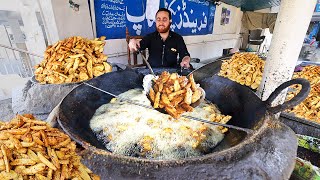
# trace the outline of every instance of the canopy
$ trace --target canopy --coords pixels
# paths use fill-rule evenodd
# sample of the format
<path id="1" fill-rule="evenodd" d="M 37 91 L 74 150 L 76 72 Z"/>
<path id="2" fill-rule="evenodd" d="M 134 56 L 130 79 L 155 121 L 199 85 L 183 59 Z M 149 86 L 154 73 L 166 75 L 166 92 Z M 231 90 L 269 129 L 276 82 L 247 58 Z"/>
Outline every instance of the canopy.
<path id="1" fill-rule="evenodd" d="M 272 7 L 281 5 L 280 4 L 280 0 L 221 0 L 221 2 L 238 7 L 240 7 L 242 11 L 251 11 L 263 9 Z"/>

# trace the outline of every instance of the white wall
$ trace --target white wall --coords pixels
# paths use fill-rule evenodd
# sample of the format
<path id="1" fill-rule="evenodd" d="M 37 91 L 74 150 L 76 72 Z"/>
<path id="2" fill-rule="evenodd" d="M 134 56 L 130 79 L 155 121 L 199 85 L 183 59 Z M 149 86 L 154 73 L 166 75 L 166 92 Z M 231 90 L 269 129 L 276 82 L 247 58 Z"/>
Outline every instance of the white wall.
<path id="1" fill-rule="evenodd" d="M 36 54 L 43 55 L 44 49 L 45 51 L 46 46 L 43 34 L 40 26 L 37 19 L 36 14 L 39 10 L 37 5 L 36 0 L 9 0 L 11 1 L 4 0 L 0 0 L 0 11 L 8 11 L 17 12 L 21 17 L 23 22 L 23 26 L 19 27 L 18 18 L 16 17 L 3 17 L 7 21 L 9 25 L 8 30 L 11 30 L 15 39 L 15 43 L 25 43 L 26 46 L 28 51 Z M 25 40 L 23 37 L 23 32 L 25 36 Z M 14 43 L 12 47 L 15 47 Z"/>
<path id="2" fill-rule="evenodd" d="M 189 36 L 183 36 L 192 58 L 199 58 L 203 61 L 214 58 L 221 57 L 223 49 L 230 48 L 239 47 L 240 42 L 239 35 L 241 25 L 242 11 L 238 8 L 223 3 L 216 8 L 215 19 L 213 34 L 209 35 Z M 26 1 L 34 1 L 36 5 L 39 4 L 39 11 L 43 13 L 45 23 L 48 34 L 49 44 L 52 44 L 59 40 L 75 35 L 89 38 L 93 38 L 93 34 L 87 1 L 73 0 L 76 3 L 80 5 L 80 10 L 77 12 L 70 8 L 69 1 L 65 0 L 23 0 Z M 109 61 L 127 64 L 127 59 L 126 55 L 127 51 L 127 45 L 125 39 L 116 40 L 107 40 L 104 53 L 110 56 Z M 221 12 L 223 7 L 228 8 L 231 12 L 230 19 L 230 23 L 225 25 L 220 25 Z M 41 47 L 39 51 L 44 51 Z M 4 2 L 4 0 L 0 0 L 0 2 Z M 35 33 L 39 30 L 35 29 Z M 119 57 L 113 57 L 119 55 Z"/>
<path id="3" fill-rule="evenodd" d="M 239 47 L 239 34 L 241 26 L 242 11 L 238 8 L 223 3 L 219 6 L 217 6 L 215 14 L 213 35 L 197 36 L 190 36 L 184 37 L 189 51 L 192 57 L 200 58 L 202 62 L 203 61 L 221 56 L 224 49 L 230 48 Z M 229 24 L 224 25 L 220 25 L 221 13 L 223 7 L 231 11 Z"/>
<path id="4" fill-rule="evenodd" d="M 73 0 L 74 3 L 79 4 L 79 11 L 76 11 L 71 8 L 68 0 L 37 0 L 40 5 L 40 11 L 43 13 L 44 23 L 47 29 L 48 34 L 48 38 L 49 44 L 53 44 L 58 41 L 71 36 L 80 36 L 88 38 L 94 38 L 91 22 L 89 11 L 88 2 L 83 0 Z"/>
<path id="5" fill-rule="evenodd" d="M 52 5 L 55 18 L 59 36 L 60 40 L 71 36 L 80 36 L 88 38 L 93 38 L 93 33 L 92 29 L 90 16 L 89 12 L 88 1 L 82 0 L 73 0 L 73 2 L 80 5 L 79 11 L 74 11 L 71 7 L 70 9 L 69 1 L 67 0 L 51 0 Z"/>
<path id="6" fill-rule="evenodd" d="M 240 44 L 240 35 L 242 12 L 239 8 L 222 3 L 220 6 L 217 6 L 215 14 L 213 34 L 209 35 L 189 36 L 183 36 L 187 46 L 192 58 L 200 58 L 202 62 L 206 62 L 211 59 L 219 57 L 222 55 L 223 49 L 232 48 L 236 47 L 239 48 Z M 124 55 L 119 57 L 109 57 L 108 61 L 113 62 L 122 63 L 127 64 L 127 58 L 126 54 L 127 50 L 127 45 L 125 39 L 121 39 L 119 40 L 107 40 L 104 53 L 111 55 Z M 230 17 L 230 23 L 226 25 L 220 25 L 221 13 L 223 7 L 230 9 L 231 12 Z"/>
<path id="7" fill-rule="evenodd" d="M 22 19 L 24 24 L 23 29 L 24 33 L 26 37 L 25 43 L 28 51 L 39 55 L 43 55 L 46 48 L 45 39 L 40 25 L 39 24 L 36 14 L 36 12 L 39 12 L 39 8 L 38 5 L 35 0 L 28 0 L 23 3 L 20 3 L 20 8 L 19 8 Z M 35 62 L 33 63 L 39 63 L 41 60 L 41 58 L 35 58 Z"/>
<path id="8" fill-rule="evenodd" d="M 19 0 L 0 0 L 0 10 L 15 11 L 19 11 L 19 6 L 16 5 L 19 4 Z"/>

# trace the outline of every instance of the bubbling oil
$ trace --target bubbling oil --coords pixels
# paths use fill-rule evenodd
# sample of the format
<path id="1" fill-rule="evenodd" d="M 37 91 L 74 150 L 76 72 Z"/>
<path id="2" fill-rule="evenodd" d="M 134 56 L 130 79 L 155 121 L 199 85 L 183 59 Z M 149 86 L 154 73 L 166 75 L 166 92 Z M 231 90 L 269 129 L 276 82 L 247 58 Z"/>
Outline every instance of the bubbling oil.
<path id="1" fill-rule="evenodd" d="M 107 149 L 115 154 L 129 156 L 163 160 L 176 159 L 199 156 L 206 154 L 220 142 L 224 138 L 223 127 L 216 126 L 184 118 L 174 119 L 170 115 L 159 112 L 156 110 L 149 109 L 135 105 L 129 103 L 118 99 L 112 99 L 109 103 L 105 104 L 98 108 L 90 121 L 90 127 L 96 134 L 98 139 L 103 141 Z M 232 118 L 222 114 L 215 105 L 207 102 L 202 102 L 199 106 L 195 108 L 193 112 L 186 112 L 185 115 L 191 116 L 211 121 L 225 123 Z M 118 95 L 122 98 L 126 98 L 145 105 L 151 105 L 149 100 L 145 94 L 143 94 L 141 89 L 133 89 Z"/>

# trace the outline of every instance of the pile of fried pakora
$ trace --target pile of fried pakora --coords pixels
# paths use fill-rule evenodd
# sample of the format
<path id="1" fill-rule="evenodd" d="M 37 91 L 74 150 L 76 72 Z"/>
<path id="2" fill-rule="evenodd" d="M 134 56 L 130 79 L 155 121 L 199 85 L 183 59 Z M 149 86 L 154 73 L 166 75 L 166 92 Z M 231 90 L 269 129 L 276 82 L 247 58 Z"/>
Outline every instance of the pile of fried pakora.
<path id="1" fill-rule="evenodd" d="M 0 127 L 0 145 L 1 149 L 0 158 L 0 179 L 37 179 L 41 180 L 48 179 L 57 179 L 61 180 L 66 179 L 75 179 L 94 180 L 101 179 L 96 175 L 94 174 L 80 162 L 80 157 L 75 153 L 76 146 L 75 142 L 72 142 L 70 138 L 59 130 L 55 128 L 50 127 L 46 122 L 35 119 L 31 114 L 22 115 L 18 115 L 8 123 L 1 122 Z"/>
<path id="2" fill-rule="evenodd" d="M 262 77 L 264 66 L 264 61 L 254 54 L 246 53 L 238 53 L 233 55 L 231 59 L 223 62 L 220 70 L 219 75 L 230 79 L 239 83 L 250 87 L 254 89 L 258 88 L 262 79 Z M 301 103 L 288 111 L 294 113 L 297 117 L 306 119 L 320 123 L 320 66 L 310 65 L 312 66 L 307 66 L 300 72 L 294 73 L 293 78 L 302 78 L 306 79 L 310 82 L 311 86 L 311 91 L 307 98 Z M 291 87 L 293 90 L 289 92 L 287 96 L 287 101 L 297 95 L 301 88 L 301 85 L 295 85 Z"/>
<path id="3" fill-rule="evenodd" d="M 164 71 L 154 83 L 153 87 L 151 87 L 149 93 L 149 98 L 151 99 L 154 108 L 163 108 L 170 115 L 175 118 L 179 118 L 181 114 L 185 112 L 190 112 L 194 110 L 191 104 L 197 102 L 201 97 L 203 95 L 201 90 L 195 82 L 192 73 L 188 78 L 185 76 L 180 76 L 176 73 L 171 74 L 165 71 Z"/>
<path id="4" fill-rule="evenodd" d="M 225 77 L 231 80 L 250 87 L 253 89 L 257 89 L 259 86 L 262 79 L 262 76 L 265 62 L 255 54 L 249 53 L 235 53 L 230 60 L 225 60 L 222 64 L 221 69 L 219 73 L 219 76 Z"/>
<path id="5" fill-rule="evenodd" d="M 103 52 L 105 41 L 104 43 L 105 37 L 104 36 L 90 40 L 77 36 L 67 38 L 52 45 L 48 46 L 45 52 L 44 58 L 42 62 L 35 66 L 35 77 L 37 81 L 43 84 L 58 84 L 75 82 L 79 82 L 94 78 L 108 72 L 112 72 L 112 66 L 106 62 L 107 56 Z"/>
<path id="6" fill-rule="evenodd" d="M 312 65 L 313 66 L 307 66 L 300 72 L 298 72 L 294 73 L 293 78 L 304 78 L 308 80 L 310 82 L 311 86 L 311 90 L 307 98 L 301 103 L 290 110 L 288 111 L 293 113 L 298 117 L 303 118 L 320 123 L 320 66 L 316 66 Z M 301 87 L 300 85 L 296 85 L 294 86 L 293 87 L 293 91 L 289 92 L 287 96 L 287 100 L 292 98 L 300 91 Z"/>

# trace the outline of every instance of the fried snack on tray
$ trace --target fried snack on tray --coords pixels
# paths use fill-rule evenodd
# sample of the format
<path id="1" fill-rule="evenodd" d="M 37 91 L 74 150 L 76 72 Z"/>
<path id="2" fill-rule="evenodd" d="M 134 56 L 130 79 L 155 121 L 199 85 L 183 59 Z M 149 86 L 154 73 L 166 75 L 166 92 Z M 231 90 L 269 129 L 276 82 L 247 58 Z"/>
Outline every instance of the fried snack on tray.
<path id="1" fill-rule="evenodd" d="M 157 80 L 154 80 L 154 85 L 150 88 L 149 97 L 152 103 L 154 108 L 162 108 L 170 115 L 175 118 L 179 118 L 181 114 L 185 112 L 189 112 L 193 111 L 192 103 L 194 103 L 200 99 L 202 95 L 202 92 L 196 84 L 192 74 L 188 78 L 185 76 L 180 76 L 176 73 L 171 74 L 165 71 L 164 70 Z"/>
<path id="2" fill-rule="evenodd" d="M 223 61 L 220 72 L 219 71 L 219 76 L 225 77 L 231 80 L 250 87 L 253 89 L 257 89 L 259 86 L 262 79 L 262 76 L 265 62 L 255 54 L 247 53 L 237 53 L 232 56 L 230 60 L 227 60 Z"/>
<path id="3" fill-rule="evenodd" d="M 28 114 L 24 115 L 18 115 L 8 123 L 1 122 L 0 127 L 0 145 L 1 149 L 0 156 L 0 179 L 41 179 L 55 179 L 53 180 L 74 179 L 94 180 L 101 179 L 79 161 L 82 158 L 75 153 L 76 145 L 68 136 L 57 129 L 49 126 L 46 122 L 35 119 L 32 115 Z"/>
<path id="4" fill-rule="evenodd" d="M 103 52 L 105 41 L 104 43 L 105 37 L 104 36 L 90 40 L 77 36 L 73 36 L 75 37 L 70 37 L 58 42 L 53 45 L 48 46 L 45 52 L 44 58 L 41 63 L 35 66 L 35 76 L 36 80 L 43 84 L 58 84 L 84 81 L 101 75 L 112 71 L 112 66 L 106 62 L 107 56 Z"/>
<path id="5" fill-rule="evenodd" d="M 306 79 L 310 82 L 311 86 L 311 90 L 307 98 L 301 103 L 288 111 L 294 113 L 296 117 L 302 118 L 313 121 L 319 123 L 320 123 L 320 66 L 316 66 L 312 65 L 311 66 L 307 66 L 300 72 L 298 72 L 294 73 L 293 78 L 304 78 Z M 294 85 L 293 87 L 293 91 L 289 92 L 286 99 L 290 99 L 294 97 L 301 89 L 301 85 Z"/>

